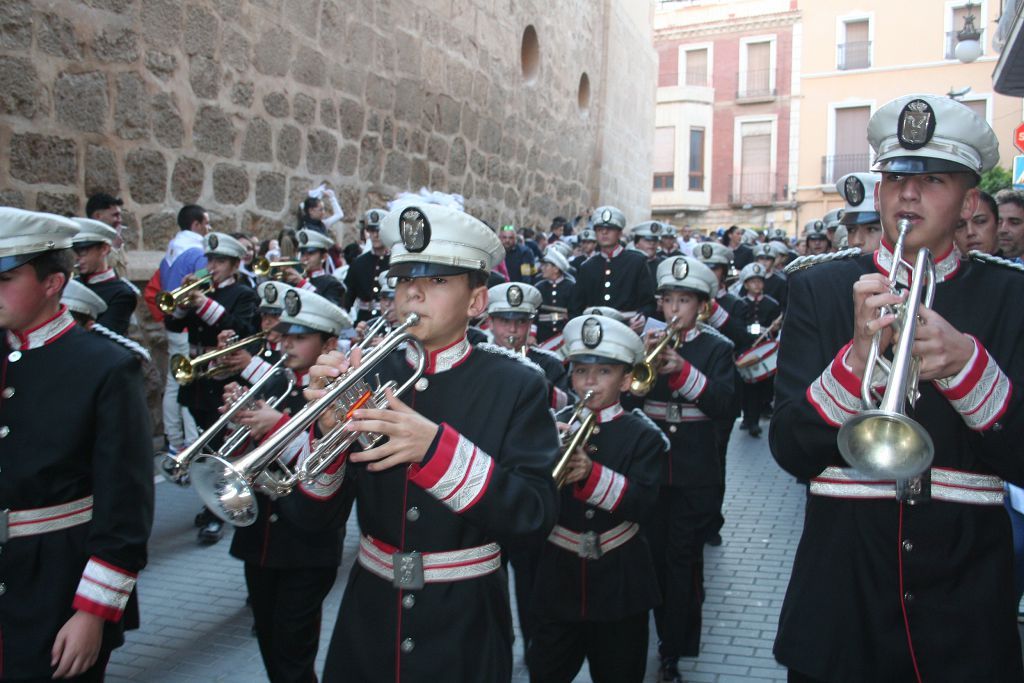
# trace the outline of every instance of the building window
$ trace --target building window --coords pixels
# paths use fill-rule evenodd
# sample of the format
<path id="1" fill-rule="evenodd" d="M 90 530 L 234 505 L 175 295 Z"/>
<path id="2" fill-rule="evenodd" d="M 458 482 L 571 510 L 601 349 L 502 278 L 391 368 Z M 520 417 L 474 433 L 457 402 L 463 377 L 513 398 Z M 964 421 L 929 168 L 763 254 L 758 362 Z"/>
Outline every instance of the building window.
<path id="1" fill-rule="evenodd" d="M 774 55 L 774 41 L 769 39 L 762 40 L 752 40 L 743 44 L 741 48 L 741 67 L 739 89 L 737 94 L 738 98 L 763 97 L 775 96 Z"/>
<path id="2" fill-rule="evenodd" d="M 704 48 L 700 49 L 687 50 L 685 53 L 685 84 L 688 86 L 707 86 L 709 81 L 708 76 L 708 50 Z"/>
<path id="3" fill-rule="evenodd" d="M 974 100 L 963 100 L 960 102 L 980 116 L 983 120 L 988 121 L 988 103 L 986 99 L 978 99 Z"/>
<path id="4" fill-rule="evenodd" d="M 868 19 L 859 19 L 843 22 L 844 32 L 844 40 L 838 46 L 837 69 L 844 70 L 867 68 L 871 66 L 871 46 Z"/>
<path id="5" fill-rule="evenodd" d="M 656 128 L 653 169 L 654 171 L 653 190 L 674 190 L 675 144 L 675 127 L 660 127 Z"/>
<path id="6" fill-rule="evenodd" d="M 738 167 L 741 171 L 733 176 L 731 202 L 735 204 L 770 204 L 776 199 L 776 183 L 772 166 L 773 156 L 772 152 L 774 142 L 773 125 L 771 121 L 741 122 Z"/>
<path id="7" fill-rule="evenodd" d="M 835 108 L 835 120 L 833 144 L 833 155 L 823 157 L 822 172 L 822 184 L 831 184 L 847 173 L 868 171 L 870 166 L 870 155 L 867 148 L 866 133 L 871 113 L 870 106 Z"/>
<path id="8" fill-rule="evenodd" d="M 704 147 L 705 131 L 701 128 L 691 128 L 689 136 L 689 161 L 688 190 L 693 191 L 704 191 Z"/>
<path id="9" fill-rule="evenodd" d="M 956 59 L 955 50 L 959 42 L 958 34 L 964 27 L 965 19 L 968 14 L 973 15 L 975 28 L 981 33 L 979 42 L 982 47 L 982 55 L 984 55 L 984 49 L 986 38 L 984 27 L 985 22 L 983 18 L 985 9 L 984 5 L 973 4 L 969 9 L 965 2 L 963 5 L 952 7 L 950 15 L 950 30 L 946 32 L 945 51 L 944 58 L 950 60 Z"/>
<path id="10" fill-rule="evenodd" d="M 663 48 L 658 51 L 659 57 L 658 87 L 670 87 L 678 85 L 679 59 L 677 46 Z"/>

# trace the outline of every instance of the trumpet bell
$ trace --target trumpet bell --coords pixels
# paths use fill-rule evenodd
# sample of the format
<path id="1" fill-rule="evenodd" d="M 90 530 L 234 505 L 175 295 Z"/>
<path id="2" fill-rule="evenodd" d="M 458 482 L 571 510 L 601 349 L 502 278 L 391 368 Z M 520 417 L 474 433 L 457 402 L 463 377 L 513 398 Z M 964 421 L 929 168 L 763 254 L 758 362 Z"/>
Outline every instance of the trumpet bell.
<path id="1" fill-rule="evenodd" d="M 180 384 L 185 385 L 191 383 L 195 378 L 196 373 L 194 365 L 188 357 L 176 353 L 169 361 L 171 372 L 175 379 Z"/>
<path id="2" fill-rule="evenodd" d="M 643 362 L 636 364 L 633 368 L 633 378 L 630 383 L 630 392 L 638 396 L 643 396 L 650 392 L 657 378 L 657 375 L 652 363 L 648 362 Z"/>
<path id="3" fill-rule="evenodd" d="M 934 445 L 931 437 L 919 423 L 905 415 L 876 409 L 859 413 L 844 424 L 839 430 L 837 442 L 841 454 L 848 464 L 866 476 L 888 480 L 903 480 L 918 476 L 931 466 L 934 456 Z"/>
<path id="4" fill-rule="evenodd" d="M 220 519 L 235 526 L 250 526 L 257 520 L 258 508 L 254 488 L 227 460 L 215 455 L 199 455 L 190 467 L 189 474 L 193 487 L 206 506 Z"/>

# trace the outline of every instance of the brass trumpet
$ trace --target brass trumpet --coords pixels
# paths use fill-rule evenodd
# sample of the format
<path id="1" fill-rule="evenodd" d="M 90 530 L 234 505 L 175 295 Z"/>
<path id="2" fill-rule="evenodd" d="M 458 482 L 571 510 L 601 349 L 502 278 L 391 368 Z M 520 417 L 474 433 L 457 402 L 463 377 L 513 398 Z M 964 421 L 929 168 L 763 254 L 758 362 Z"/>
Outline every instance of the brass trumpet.
<path id="1" fill-rule="evenodd" d="M 920 360 L 911 355 L 920 306 L 931 307 L 934 298 L 936 279 L 934 262 L 929 249 L 921 248 L 918 253 L 907 300 L 890 310 L 882 308 L 880 315 L 893 313 L 897 316 L 892 328 L 896 337 L 892 362 L 887 361 L 881 354 L 881 330 L 873 337 L 861 384 L 862 411 L 842 425 L 838 433 L 837 444 L 841 454 L 849 465 L 868 476 L 902 482 L 916 477 L 929 468 L 934 456 L 934 443 L 924 427 L 904 413 L 906 403 L 914 404 L 919 395 L 918 382 Z M 901 263 L 905 237 L 910 228 L 910 221 L 903 219 L 898 222 L 899 232 L 893 251 L 893 262 L 889 276 L 889 289 L 896 294 L 897 274 Z M 876 396 L 871 384 L 877 368 L 888 376 L 884 395 L 876 406 Z"/>
<path id="2" fill-rule="evenodd" d="M 675 316 L 667 326 L 668 331 L 664 336 L 648 353 L 642 362 L 633 367 L 633 378 L 630 383 L 630 393 L 639 396 L 644 396 L 650 392 L 657 380 L 657 369 L 655 365 L 658 357 L 667 346 L 676 344 L 679 334 L 678 330 L 673 330 L 672 326 L 678 321 Z"/>
<path id="3" fill-rule="evenodd" d="M 204 291 L 208 291 L 212 285 L 212 275 L 208 274 L 187 285 L 184 285 L 170 291 L 163 291 L 158 294 L 156 298 L 156 302 L 161 311 L 166 315 L 171 315 L 193 290 Z"/>
<path id="4" fill-rule="evenodd" d="M 257 518 L 258 509 L 254 493 L 257 486 L 276 496 L 288 495 L 297 484 L 312 481 L 323 472 L 358 439 L 364 444 L 373 444 L 384 437 L 377 434 L 365 434 L 348 430 L 352 412 L 360 408 L 387 408 L 385 391 L 390 388 L 397 396 L 408 390 L 425 373 L 426 349 L 407 329 L 419 323 L 419 316 L 412 312 L 402 324 L 396 327 L 382 342 L 366 353 L 358 367 L 352 368 L 327 386 L 324 396 L 309 403 L 255 449 L 236 461 L 230 462 L 216 455 L 200 455 L 190 469 L 193 486 L 208 508 L 223 520 L 236 526 L 251 526 Z M 399 387 L 392 381 L 375 390 L 370 389 L 364 378 L 403 343 L 410 343 L 417 351 L 419 364 L 411 376 Z M 334 411 L 339 418 L 338 423 L 318 440 L 310 453 L 293 471 L 279 459 L 297 437 L 303 437 L 317 420 L 328 411 Z"/>
<path id="5" fill-rule="evenodd" d="M 247 407 L 254 397 L 258 396 L 264 388 L 276 375 L 280 369 L 286 373 L 287 386 L 281 394 L 268 402 L 271 407 L 275 408 L 289 395 L 295 384 L 295 377 L 292 371 L 282 368 L 288 357 L 282 357 L 260 380 L 255 383 L 241 396 L 230 404 L 218 420 L 200 434 L 194 442 L 174 456 L 167 454 L 161 464 L 166 477 L 172 482 L 181 486 L 187 486 L 189 482 L 188 470 L 192 461 L 203 452 L 216 435 L 228 427 L 236 414 Z M 229 458 L 248 438 L 250 430 L 246 428 L 241 428 L 232 433 L 216 453 Z"/>
<path id="6" fill-rule="evenodd" d="M 297 260 L 271 261 L 265 257 L 258 257 L 252 261 L 251 267 L 254 274 L 260 277 L 265 277 L 273 275 L 274 279 L 281 279 L 284 275 L 280 272 L 285 268 L 293 268 L 302 266 L 302 262 Z"/>
<path id="7" fill-rule="evenodd" d="M 569 427 L 562 435 L 562 453 L 552 473 L 556 486 L 560 488 L 565 485 L 568 474 L 568 465 L 572 455 L 577 448 L 585 446 L 592 434 L 596 420 L 596 415 L 593 411 L 580 422 L 580 417 L 588 401 L 593 397 L 594 391 L 589 389 L 578 404 L 568 420 Z"/>
<path id="8" fill-rule="evenodd" d="M 220 376 L 227 376 L 232 373 L 216 366 L 212 366 L 204 371 L 198 369 L 224 356 L 230 354 L 255 342 L 265 339 L 268 334 L 267 332 L 261 332 L 254 335 L 232 343 L 227 346 L 207 352 L 191 359 L 181 354 L 175 354 L 170 358 L 169 366 L 176 381 L 182 385 L 186 385 L 199 378 L 216 378 Z"/>

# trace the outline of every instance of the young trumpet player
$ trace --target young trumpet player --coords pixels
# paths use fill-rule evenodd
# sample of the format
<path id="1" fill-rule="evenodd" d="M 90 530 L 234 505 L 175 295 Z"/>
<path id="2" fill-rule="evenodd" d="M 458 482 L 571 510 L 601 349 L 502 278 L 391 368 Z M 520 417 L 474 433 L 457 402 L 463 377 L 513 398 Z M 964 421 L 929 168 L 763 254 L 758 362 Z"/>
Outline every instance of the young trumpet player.
<path id="1" fill-rule="evenodd" d="M 241 338 L 249 336 L 258 328 L 259 295 L 252 289 L 238 282 L 236 276 L 245 247 L 234 238 L 223 233 L 211 232 L 204 237 L 204 252 L 213 287 L 212 291 L 205 292 L 198 288 L 191 290 L 188 296 L 165 320 L 165 327 L 172 332 L 187 331 L 193 357 L 211 350 L 219 345 L 218 334 L 225 330 L 232 330 Z M 200 378 L 178 389 L 178 402 L 188 409 L 200 431 L 205 430 L 216 421 L 226 380 Z M 199 543 L 215 544 L 222 536 L 222 522 L 204 508 L 196 517 Z M 187 284 L 195 279 L 195 275 L 184 278 L 183 284 Z"/>
<path id="2" fill-rule="evenodd" d="M 315 680 L 314 665 L 318 648 L 322 602 L 334 583 L 341 558 L 343 533 L 305 526 L 290 496 L 276 500 L 265 493 L 256 493 L 259 514 L 255 524 L 235 529 L 229 553 L 245 563 L 245 577 L 254 618 L 254 627 L 268 677 L 271 682 Z M 278 300 L 283 306 L 277 327 L 287 370 L 294 376 L 294 385 L 277 405 L 268 404 L 268 397 L 278 398 L 288 389 L 284 381 L 272 381 L 260 399 L 235 398 L 254 405 L 237 413 L 233 421 L 247 430 L 253 443 L 261 442 L 307 404 L 302 392 L 308 384 L 310 368 L 319 356 L 337 348 L 337 339 L 342 330 L 352 326 L 343 310 L 316 293 L 289 287 Z M 332 490 L 300 487 L 299 496 L 315 502 L 328 501 L 339 494 L 337 486 Z M 268 289 L 288 287 L 282 283 L 263 283 L 263 297 L 266 302 Z M 225 397 L 236 397 L 240 387 L 231 384 L 225 387 Z M 284 456 L 285 464 L 293 468 L 299 452 Z M 342 516 L 347 519 L 347 507 Z"/>
<path id="3" fill-rule="evenodd" d="M 330 258 L 329 251 L 334 244 L 333 239 L 328 235 L 318 231 L 304 228 L 297 232 L 296 237 L 298 244 L 299 258 L 302 263 L 303 271 L 302 275 L 295 268 L 289 267 L 284 270 L 284 278 L 287 283 L 321 295 L 329 301 L 339 306 L 343 305 L 345 287 L 342 282 L 326 270 Z"/>
<path id="4" fill-rule="evenodd" d="M 699 655 L 703 599 L 703 550 L 706 533 L 719 511 L 723 472 L 716 447 L 715 420 L 732 415 L 735 389 L 732 344 L 711 327 L 697 323 L 701 314 L 708 307 L 718 287 L 717 275 L 695 258 L 680 256 L 664 260 L 657 269 L 657 286 L 666 320 L 673 321 L 663 334 L 675 334 L 676 343 L 666 345 L 653 363 L 658 377 L 643 400 L 643 410 L 667 436 L 672 447 L 663 461 L 656 506 L 644 525 L 654 558 L 663 602 L 654 612 L 659 641 L 661 681 L 679 681 L 678 658 Z M 650 337 L 647 342 L 649 352 L 662 340 Z M 643 394 L 645 387 L 635 387 L 636 393 Z"/>
<path id="5" fill-rule="evenodd" d="M 400 203 L 382 220 L 381 237 L 391 250 L 389 275 L 397 279 L 395 299 L 400 321 L 416 313 L 420 322 L 407 329 L 426 349 L 424 359 L 413 343 L 384 357 L 372 370 L 383 381 L 407 382 L 421 359 L 427 368 L 406 396 L 390 397 L 388 409 L 361 408 L 352 413 L 351 431 L 379 433 L 389 438 L 375 448 L 347 454 L 344 476 L 355 490 L 361 534 L 359 559 L 350 576 L 325 664 L 324 680 L 427 681 L 510 681 L 512 673 L 512 625 L 499 540 L 547 534 L 554 522 L 557 500 L 551 474 L 559 445 L 543 376 L 510 355 L 471 345 L 466 338 L 468 323 L 487 310 L 487 273 L 502 261 L 505 252 L 493 230 L 457 208 L 424 203 L 412 197 Z M 349 365 L 339 353 L 323 356 L 312 370 L 311 399 L 321 398 L 326 381 L 339 377 Z M 333 409 L 321 416 L 318 432 L 335 426 Z"/>
<path id="6" fill-rule="evenodd" d="M 74 238 L 73 248 L 76 258 L 76 271 L 81 282 L 104 300 L 106 307 L 97 322 L 121 336 L 127 333 L 131 317 L 138 303 L 138 290 L 128 281 L 118 277 L 109 262 L 112 246 L 118 235 L 116 230 L 103 222 L 86 218 L 71 218 L 79 228 L 79 234 Z"/>
<path id="7" fill-rule="evenodd" d="M 643 342 L 627 325 L 597 315 L 573 318 L 562 331 L 571 367 L 572 388 L 581 398 L 591 394 L 579 417 L 596 422 L 589 442 L 569 453 L 557 524 L 541 548 L 531 603 L 533 626 L 527 654 L 531 680 L 546 683 L 571 682 L 587 659 L 592 679 L 598 683 L 642 682 L 647 660 L 649 610 L 657 604 L 659 596 L 653 560 L 639 524 L 652 509 L 660 480 L 661 461 L 669 444 L 658 428 L 639 411 L 626 412 L 619 403 L 620 394 L 629 389 L 633 367 L 643 359 Z M 573 409 L 567 407 L 558 416 L 565 421 Z M 563 438 L 567 450 L 570 438 Z"/>
<path id="8" fill-rule="evenodd" d="M 874 253 L 832 259 L 791 275 L 788 311 L 783 328 L 776 381 L 776 409 L 769 432 L 773 456 L 786 471 L 810 483 L 804 526 L 782 610 L 774 654 L 789 671 L 789 681 L 1024 681 L 1013 584 L 1012 537 L 1003 501 L 1004 482 L 1024 482 L 1024 401 L 1020 388 L 1024 382 L 1024 306 L 1024 274 L 1003 259 L 979 254 L 961 262 L 953 246 L 958 223 L 971 220 L 978 203 L 980 175 L 998 162 L 998 139 L 984 119 L 962 103 L 940 95 L 913 94 L 886 103 L 872 115 L 866 132 L 881 178 L 874 195 L 885 237 Z M 880 449 L 898 477 L 877 470 L 867 477 L 846 463 L 839 440 L 845 426 L 861 424 L 865 438 L 848 441 L 868 454 Z M 867 375 L 867 387 L 892 400 L 913 393 L 903 410 L 887 410 L 886 424 L 908 424 L 907 430 L 866 429 L 861 383 Z M 919 364 L 916 382 L 910 361 L 867 367 L 875 337 L 883 356 L 902 341 Z M 923 279 L 928 248 L 936 278 L 932 305 L 907 297 L 907 287 Z M 930 439 L 932 459 L 928 468 L 926 441 L 909 452 L 901 448 L 912 421 Z M 894 342 L 896 321 L 905 333 Z M 889 307 L 906 302 L 908 307 L 894 313 Z M 902 242 L 902 260 L 894 255 Z"/>

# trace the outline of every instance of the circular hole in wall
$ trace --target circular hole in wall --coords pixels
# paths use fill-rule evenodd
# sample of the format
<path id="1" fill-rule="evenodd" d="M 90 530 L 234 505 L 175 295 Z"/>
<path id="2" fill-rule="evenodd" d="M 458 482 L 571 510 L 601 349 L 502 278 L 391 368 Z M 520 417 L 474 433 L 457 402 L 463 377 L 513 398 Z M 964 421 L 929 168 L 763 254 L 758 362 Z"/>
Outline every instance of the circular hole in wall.
<path id="1" fill-rule="evenodd" d="M 529 83 L 535 80 L 539 71 L 540 65 L 540 50 L 538 37 L 535 29 L 532 25 L 528 25 L 524 31 L 521 46 L 521 58 L 522 72 L 525 80 Z"/>
<path id="2" fill-rule="evenodd" d="M 585 113 L 589 110 L 591 93 L 590 88 L 590 81 L 587 73 L 583 72 L 581 75 L 579 80 L 577 101 L 579 110 L 581 113 Z"/>

